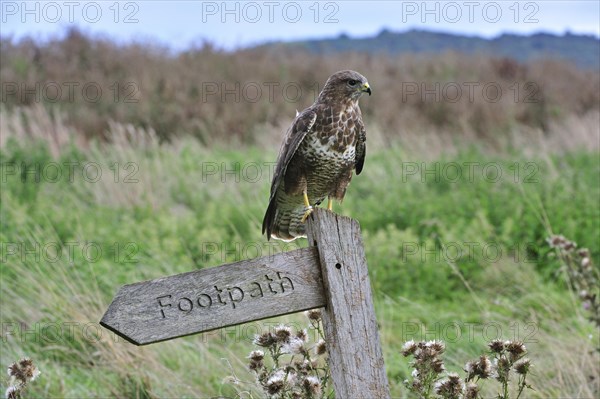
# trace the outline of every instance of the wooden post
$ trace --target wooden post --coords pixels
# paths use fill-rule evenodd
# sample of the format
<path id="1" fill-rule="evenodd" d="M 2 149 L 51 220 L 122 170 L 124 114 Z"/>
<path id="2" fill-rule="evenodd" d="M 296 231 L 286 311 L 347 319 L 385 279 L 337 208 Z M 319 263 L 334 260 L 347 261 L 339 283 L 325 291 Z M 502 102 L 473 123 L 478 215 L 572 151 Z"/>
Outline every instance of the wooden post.
<path id="1" fill-rule="evenodd" d="M 389 398 L 390 394 L 379 337 L 365 255 L 358 221 L 321 209 L 317 207 L 308 219 L 307 234 L 310 246 L 316 246 L 318 250 L 326 302 L 326 306 L 323 312 L 323 321 L 329 357 L 329 363 L 336 397 L 358 399 Z"/>
<path id="2" fill-rule="evenodd" d="M 379 337 L 365 255 L 358 222 L 322 209 L 316 208 L 307 223 L 309 247 L 252 260 L 243 261 L 128 285 L 122 286 L 99 323 L 137 345 L 144 345 L 224 327 L 314 308 L 324 307 L 322 315 L 332 380 L 337 399 L 384 399 L 390 396 Z"/>

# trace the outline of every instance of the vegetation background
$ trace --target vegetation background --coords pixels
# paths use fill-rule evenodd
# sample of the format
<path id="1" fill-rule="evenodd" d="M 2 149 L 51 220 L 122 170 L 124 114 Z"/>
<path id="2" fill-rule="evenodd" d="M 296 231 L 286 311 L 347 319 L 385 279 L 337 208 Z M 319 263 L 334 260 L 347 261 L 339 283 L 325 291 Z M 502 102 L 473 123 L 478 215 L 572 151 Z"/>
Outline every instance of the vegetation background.
<path id="1" fill-rule="evenodd" d="M 368 153 L 364 173 L 354 179 L 344 202 L 333 209 L 361 221 L 386 364 L 393 396 L 406 397 L 402 382 L 411 372 L 399 350 L 406 339 L 443 339 L 448 345 L 447 363 L 452 371 L 461 371 L 465 361 L 478 355 L 489 340 L 496 338 L 524 340 L 534 365 L 528 397 L 595 397 L 599 391 L 598 330 L 586 320 L 584 307 L 568 288 L 562 267 L 545 240 L 551 233 L 562 234 L 590 249 L 594 265 L 599 265 L 600 72 L 551 58 L 525 61 L 487 55 L 447 52 L 435 55 L 340 52 L 333 55 L 268 46 L 225 53 L 208 45 L 177 54 L 149 45 L 119 45 L 73 30 L 63 39 L 40 45 L 31 40 L 0 42 L 0 76 L 2 83 L 0 161 L 2 166 L 1 215 L 2 368 L 23 356 L 31 357 L 43 373 L 27 392 L 32 397 L 80 398 L 103 397 L 205 397 L 246 395 L 224 379 L 230 374 L 251 381 L 245 359 L 254 334 L 281 322 L 304 326 L 303 317 L 295 315 L 137 348 L 99 327 L 98 322 L 120 285 L 305 246 L 304 239 L 291 244 L 267 243 L 259 231 L 268 196 L 272 167 L 281 138 L 296 111 L 310 105 L 327 77 L 336 70 L 352 68 L 368 77 L 374 95 L 360 101 L 368 131 Z M 467 86 L 476 83 L 472 98 Z"/>

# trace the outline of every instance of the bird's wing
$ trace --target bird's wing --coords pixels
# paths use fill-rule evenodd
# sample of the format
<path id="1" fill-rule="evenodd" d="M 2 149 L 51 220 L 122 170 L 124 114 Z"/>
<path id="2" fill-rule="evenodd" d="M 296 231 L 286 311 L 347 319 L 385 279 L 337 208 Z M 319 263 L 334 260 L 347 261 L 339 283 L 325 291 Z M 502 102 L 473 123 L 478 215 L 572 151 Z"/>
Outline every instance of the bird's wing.
<path id="1" fill-rule="evenodd" d="M 309 108 L 297 115 L 286 134 L 286 138 L 283 143 L 280 150 L 277 161 L 272 182 L 270 199 L 272 200 L 276 194 L 278 188 L 286 171 L 286 169 L 301 143 L 313 126 L 316 120 L 317 114 Z"/>
<path id="2" fill-rule="evenodd" d="M 363 169 L 366 153 L 366 130 L 362 121 L 361 115 L 359 114 L 357 127 L 359 131 L 357 139 L 355 157 L 355 166 L 356 174 L 359 175 Z"/>

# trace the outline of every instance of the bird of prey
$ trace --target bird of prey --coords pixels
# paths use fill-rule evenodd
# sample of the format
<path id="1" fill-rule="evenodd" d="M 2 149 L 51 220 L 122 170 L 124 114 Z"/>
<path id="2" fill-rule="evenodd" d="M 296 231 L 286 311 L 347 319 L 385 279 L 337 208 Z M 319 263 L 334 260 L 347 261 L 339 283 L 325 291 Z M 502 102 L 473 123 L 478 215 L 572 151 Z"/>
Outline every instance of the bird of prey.
<path id="1" fill-rule="evenodd" d="M 357 175 L 362 172 L 366 151 L 366 133 L 358 102 L 363 93 L 371 94 L 371 89 L 366 78 L 357 72 L 349 70 L 335 72 L 326 82 L 315 103 L 298 114 L 287 131 L 278 156 L 271 187 L 269 204 L 263 221 L 262 230 L 267 236 L 287 241 L 306 236 L 304 222 L 313 209 L 328 196 L 328 209 L 332 210 L 332 199 L 342 201 L 355 169 Z"/>

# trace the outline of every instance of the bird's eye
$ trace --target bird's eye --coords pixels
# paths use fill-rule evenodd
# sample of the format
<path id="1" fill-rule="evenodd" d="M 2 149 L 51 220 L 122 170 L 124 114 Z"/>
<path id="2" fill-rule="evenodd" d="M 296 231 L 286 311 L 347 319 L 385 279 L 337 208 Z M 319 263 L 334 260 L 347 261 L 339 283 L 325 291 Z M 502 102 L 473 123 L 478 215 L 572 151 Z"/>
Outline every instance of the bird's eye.
<path id="1" fill-rule="evenodd" d="M 357 81 L 352 79 L 348 81 L 348 84 L 351 86 L 355 86 L 357 83 Z"/>

